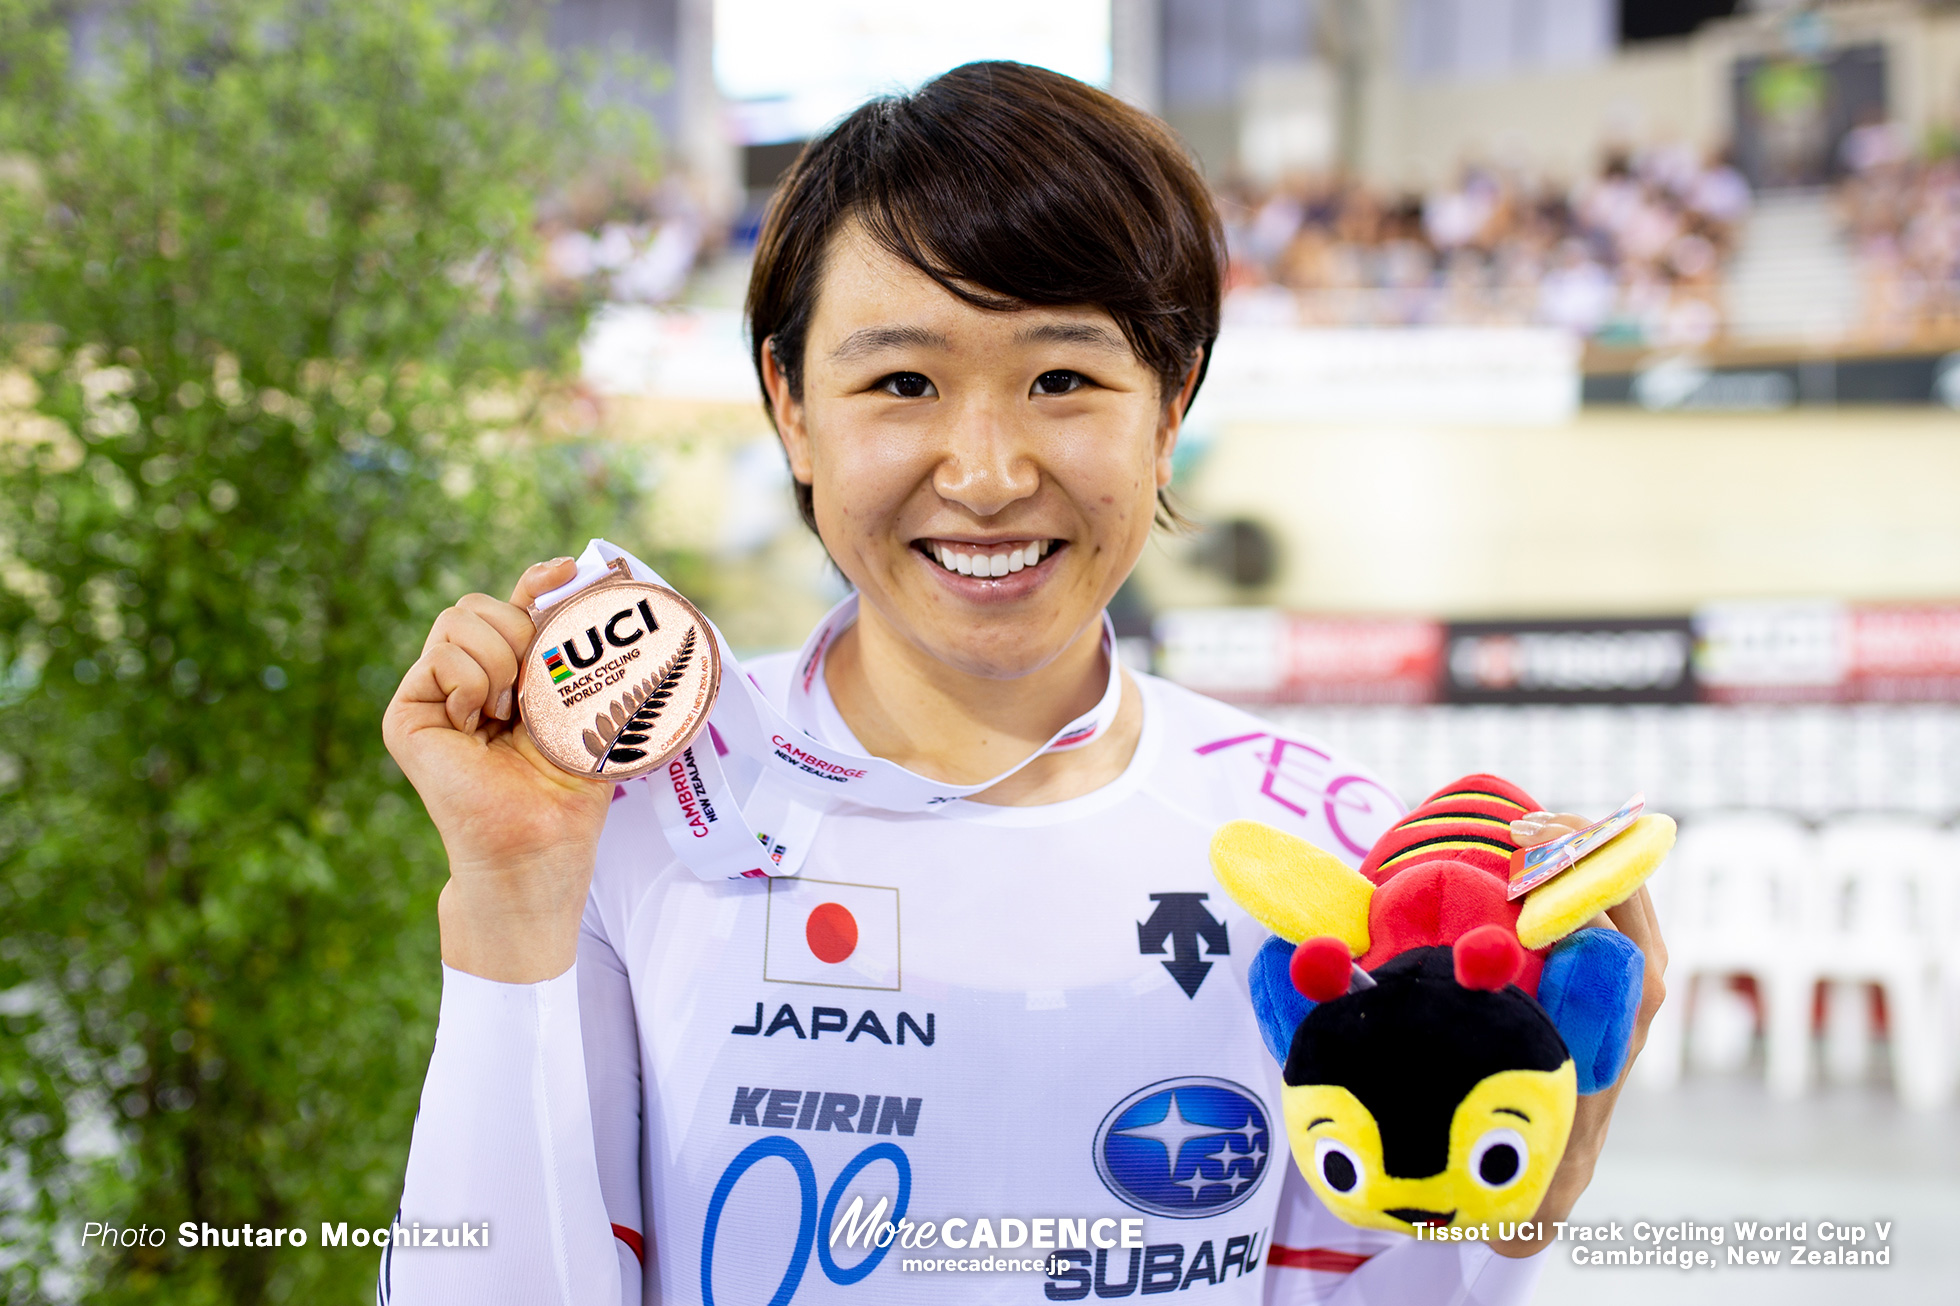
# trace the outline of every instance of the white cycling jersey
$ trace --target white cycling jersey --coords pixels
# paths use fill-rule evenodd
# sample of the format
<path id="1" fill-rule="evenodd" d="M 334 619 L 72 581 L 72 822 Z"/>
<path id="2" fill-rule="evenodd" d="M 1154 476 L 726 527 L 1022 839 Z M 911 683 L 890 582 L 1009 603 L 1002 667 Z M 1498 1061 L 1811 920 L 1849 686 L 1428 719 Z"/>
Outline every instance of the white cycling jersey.
<path id="1" fill-rule="evenodd" d="M 1276 1302 L 1511 1304 L 1528 1298 L 1538 1269 L 1471 1244 L 1431 1244 L 1341 1224 L 1318 1204 L 1287 1159 L 1276 1065 L 1261 1044 L 1244 972 L 1267 933 L 1216 887 L 1206 849 L 1217 825 L 1244 816 L 1281 826 L 1355 862 L 1404 806 L 1364 770 L 1241 712 L 1148 676 L 1136 677 L 1145 711 L 1137 753 L 1119 779 L 1079 799 L 1029 808 L 960 801 L 917 816 L 844 806 L 823 819 L 798 877 L 707 883 L 676 861 L 646 786 L 671 782 L 660 774 L 615 789 L 572 971 L 537 985 L 504 985 L 445 968 L 438 1036 L 415 1125 L 395 1243 L 383 1258 L 378 1298 L 385 1303 L 785 1306 L 1084 1301 L 1190 1291 L 1193 1306 Z M 773 701 L 782 702 L 792 660 L 785 655 L 748 666 Z M 818 724 L 829 743 L 859 747 L 819 689 Z M 432 1246 L 461 1226 L 489 1246 Z M 889 1219 L 902 1233 L 880 1246 L 871 1231 Z"/>

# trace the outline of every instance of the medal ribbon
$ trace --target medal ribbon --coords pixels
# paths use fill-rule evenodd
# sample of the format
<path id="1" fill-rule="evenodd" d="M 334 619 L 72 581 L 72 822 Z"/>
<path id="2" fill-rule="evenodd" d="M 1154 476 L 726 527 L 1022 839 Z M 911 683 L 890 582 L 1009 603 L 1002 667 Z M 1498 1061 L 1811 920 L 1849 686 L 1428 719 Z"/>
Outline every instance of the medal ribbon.
<path id="1" fill-rule="evenodd" d="M 929 811 L 991 788 L 1045 754 L 1084 747 L 1110 728 L 1121 702 L 1121 680 L 1109 618 L 1104 614 L 1102 647 L 1109 670 L 1107 688 L 1094 708 L 1066 724 L 1039 749 L 1002 773 L 968 786 L 932 779 L 889 761 L 838 747 L 815 738 L 814 688 L 830 643 L 857 618 L 858 596 L 854 593 L 835 606 L 818 624 L 795 660 L 786 713 L 773 705 L 735 657 L 718 629 L 707 622 L 723 664 L 720 694 L 709 712 L 708 729 L 661 771 L 647 776 L 666 838 L 678 858 L 703 880 L 795 875 L 826 811 L 845 803 L 905 814 Z M 607 541 L 594 538 L 578 560 L 575 579 L 535 600 L 537 609 L 544 610 L 607 576 L 611 561 L 624 558 L 635 579 L 672 588 L 652 567 Z M 746 801 L 737 801 L 719 760 L 730 751 L 760 763 L 761 777 Z"/>

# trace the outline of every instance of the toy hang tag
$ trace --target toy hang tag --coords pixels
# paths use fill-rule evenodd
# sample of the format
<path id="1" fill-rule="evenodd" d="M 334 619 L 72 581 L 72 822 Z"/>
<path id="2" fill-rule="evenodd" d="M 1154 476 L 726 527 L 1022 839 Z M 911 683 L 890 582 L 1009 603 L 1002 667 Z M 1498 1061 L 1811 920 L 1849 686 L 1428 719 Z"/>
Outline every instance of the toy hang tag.
<path id="1" fill-rule="evenodd" d="M 1516 900 L 1565 871 L 1630 828 L 1644 810 L 1644 793 L 1636 793 L 1618 810 L 1604 819 L 1543 844 L 1514 850 L 1511 855 L 1507 900 Z"/>

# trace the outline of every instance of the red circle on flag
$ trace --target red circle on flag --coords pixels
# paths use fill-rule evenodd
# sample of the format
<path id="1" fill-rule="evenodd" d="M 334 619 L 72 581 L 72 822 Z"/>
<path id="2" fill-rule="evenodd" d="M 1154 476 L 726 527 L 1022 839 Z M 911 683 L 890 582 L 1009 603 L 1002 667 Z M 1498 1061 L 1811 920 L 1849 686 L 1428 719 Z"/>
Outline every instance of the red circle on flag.
<path id="1" fill-rule="evenodd" d="M 812 909 L 806 923 L 806 939 L 811 952 L 821 961 L 834 964 L 846 960 L 856 949 L 859 934 L 857 921 L 849 910 L 837 902 L 825 902 Z"/>

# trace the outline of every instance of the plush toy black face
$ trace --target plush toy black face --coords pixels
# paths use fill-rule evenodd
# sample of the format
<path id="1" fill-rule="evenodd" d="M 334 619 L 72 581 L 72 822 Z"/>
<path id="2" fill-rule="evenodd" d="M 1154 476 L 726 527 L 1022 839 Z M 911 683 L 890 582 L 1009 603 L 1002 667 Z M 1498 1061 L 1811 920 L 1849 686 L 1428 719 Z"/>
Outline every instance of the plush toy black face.
<path id="1" fill-rule="evenodd" d="M 1555 1026 L 1536 1002 L 1515 986 L 1489 993 L 1456 983 L 1450 949 L 1430 946 L 1405 952 L 1373 972 L 1376 986 L 1315 1006 L 1295 1033 L 1285 1068 L 1286 1114 L 1294 1155 L 1314 1189 L 1347 1222 L 1404 1231 L 1418 1223 L 1475 1223 L 1528 1218 L 1536 1209 L 1569 1133 L 1576 1096 L 1574 1067 Z"/>

